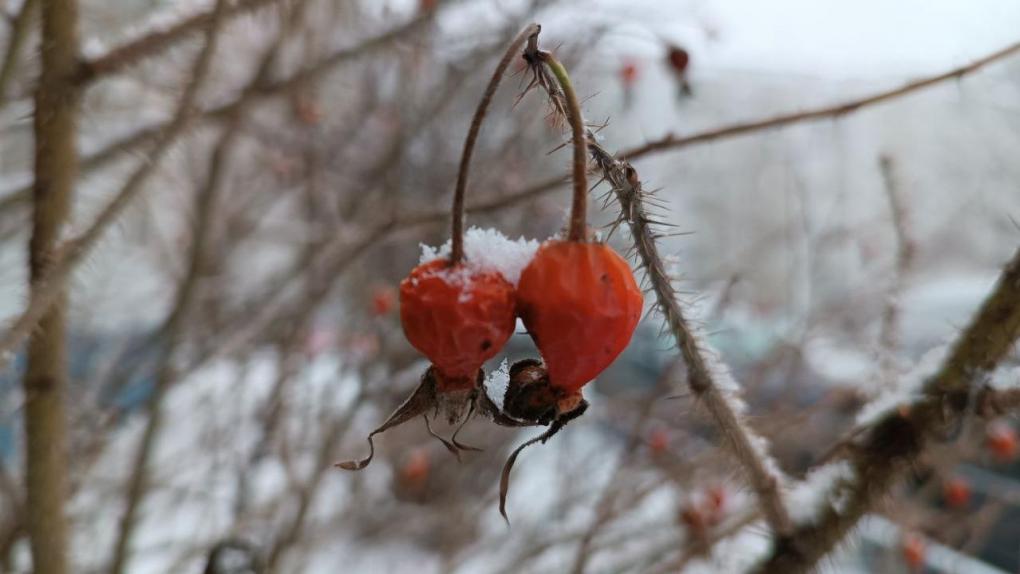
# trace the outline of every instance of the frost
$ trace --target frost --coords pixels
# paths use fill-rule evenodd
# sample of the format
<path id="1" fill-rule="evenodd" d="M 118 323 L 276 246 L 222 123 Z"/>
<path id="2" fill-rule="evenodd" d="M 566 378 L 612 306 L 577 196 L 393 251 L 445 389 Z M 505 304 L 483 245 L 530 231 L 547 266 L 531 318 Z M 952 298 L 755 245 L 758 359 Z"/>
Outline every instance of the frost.
<path id="1" fill-rule="evenodd" d="M 886 413 L 899 406 L 913 401 L 927 378 L 936 372 L 948 353 L 949 345 L 945 344 L 928 351 L 918 362 L 912 370 L 898 380 L 896 386 L 886 390 L 872 401 L 863 407 L 857 417 L 856 424 L 861 425 L 867 425 L 875 421 Z"/>
<path id="2" fill-rule="evenodd" d="M 136 41 L 151 34 L 169 30 L 181 22 L 211 9 L 212 3 L 207 0 L 185 0 L 172 3 L 170 8 L 157 11 L 142 21 L 128 27 L 126 32 L 117 41 L 122 45 L 132 41 Z M 108 47 L 107 41 L 101 37 L 92 37 L 84 41 L 82 47 L 84 56 L 89 59 L 98 59 L 112 49 Z"/>
<path id="3" fill-rule="evenodd" d="M 490 397 L 495 402 L 497 407 L 503 409 L 503 398 L 509 383 L 509 365 L 507 359 L 504 358 L 497 369 L 490 372 L 485 382 L 485 387 Z"/>
<path id="4" fill-rule="evenodd" d="M 486 272 L 493 271 L 497 272 L 516 287 L 523 270 L 530 262 L 539 246 L 539 241 L 522 239 L 511 240 L 497 230 L 472 227 L 465 232 L 464 243 L 465 261 L 469 270 Z M 422 244 L 420 263 L 423 264 L 436 259 L 449 257 L 451 250 L 451 244 L 449 240 L 441 246 L 436 248 Z"/>
<path id="5" fill-rule="evenodd" d="M 811 471 L 804 480 L 792 488 L 787 497 L 788 506 L 792 519 L 800 524 L 812 521 L 824 507 L 838 505 L 839 501 L 829 498 L 834 488 L 840 481 L 851 478 L 853 474 L 853 468 L 846 460 L 819 467 Z"/>

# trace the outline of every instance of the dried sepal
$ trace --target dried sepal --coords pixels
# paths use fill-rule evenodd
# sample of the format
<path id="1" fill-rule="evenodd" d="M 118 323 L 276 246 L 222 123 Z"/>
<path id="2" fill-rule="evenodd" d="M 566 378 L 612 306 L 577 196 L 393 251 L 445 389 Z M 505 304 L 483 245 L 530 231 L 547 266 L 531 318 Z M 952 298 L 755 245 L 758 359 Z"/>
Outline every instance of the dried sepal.
<path id="1" fill-rule="evenodd" d="M 521 452 L 527 447 L 537 443 L 543 444 L 555 435 L 569 422 L 584 414 L 589 405 L 587 401 L 581 398 L 573 410 L 563 413 L 553 420 L 548 429 L 540 435 L 521 444 L 512 452 L 505 463 L 501 474 L 499 492 L 499 510 L 505 521 L 509 524 L 509 520 L 505 507 L 508 494 L 510 474 Z"/>
<path id="2" fill-rule="evenodd" d="M 428 416 L 429 412 L 445 415 L 452 425 L 462 420 L 466 422 L 474 411 L 474 403 L 479 393 L 477 388 L 466 391 L 459 389 L 447 391 L 442 385 L 434 366 L 430 366 L 423 375 L 420 383 L 413 393 L 390 416 L 383 424 L 371 432 L 367 438 L 370 449 L 369 455 L 364 459 L 339 462 L 333 465 L 341 469 L 355 471 L 363 469 L 369 465 L 374 456 L 374 436 L 419 416 L 424 418 L 428 432 L 443 443 L 444 447 L 459 458 L 460 450 L 478 450 L 443 438 L 433 431 Z M 476 380 L 479 386 L 484 377 L 480 369 Z"/>

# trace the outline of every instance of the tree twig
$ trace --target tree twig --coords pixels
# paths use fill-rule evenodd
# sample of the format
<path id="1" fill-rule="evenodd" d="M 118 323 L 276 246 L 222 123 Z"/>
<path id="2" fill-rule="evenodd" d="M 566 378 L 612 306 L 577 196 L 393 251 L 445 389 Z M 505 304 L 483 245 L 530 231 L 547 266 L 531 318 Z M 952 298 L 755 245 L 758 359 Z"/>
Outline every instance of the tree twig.
<path id="1" fill-rule="evenodd" d="M 196 209 L 196 221 L 192 241 L 188 273 L 183 280 L 177 294 L 173 309 L 165 324 L 169 342 L 156 376 L 156 384 L 149 401 L 151 411 L 138 448 L 126 488 L 125 508 L 121 518 L 109 570 L 110 574 L 121 574 L 125 570 L 129 558 L 130 544 L 137 518 L 138 508 L 146 490 L 147 466 L 159 429 L 162 415 L 161 402 L 173 377 L 172 355 L 183 334 L 184 319 L 191 306 L 200 272 L 203 267 L 202 257 L 211 217 L 215 197 L 214 190 L 219 182 L 214 180 L 222 166 L 215 156 L 210 166 L 209 180 L 215 187 L 205 190 Z M 207 22 L 205 43 L 194 65 L 192 78 L 182 97 L 177 116 L 180 121 L 174 124 L 184 127 L 199 86 L 209 70 L 216 47 L 219 28 L 226 9 L 227 0 L 217 0 L 213 18 Z M 142 187 L 139 181 L 135 189 Z"/>
<path id="2" fill-rule="evenodd" d="M 635 170 L 628 163 L 616 159 L 596 142 L 591 133 L 586 137 L 591 155 L 611 187 L 621 207 L 620 219 L 629 225 L 636 249 L 656 296 L 658 305 L 679 348 L 688 370 L 688 381 L 692 391 L 701 399 L 717 424 L 734 454 L 743 467 L 755 491 L 767 522 L 781 537 L 792 531 L 792 524 L 780 490 L 782 479 L 777 465 L 768 456 L 764 447 L 765 441 L 746 424 L 741 413 L 742 407 L 732 395 L 736 388 L 722 388 L 720 377 L 729 378 L 728 373 L 719 372 L 724 366 L 714 367 L 707 354 L 712 352 L 690 326 L 659 254 L 655 235 L 651 228 L 653 224 L 643 204 L 643 191 Z M 556 111 L 565 107 L 560 94 L 547 90 Z M 735 387 L 735 381 L 725 382 Z"/>
<path id="3" fill-rule="evenodd" d="M 680 137 L 671 134 L 618 154 L 621 158 L 629 160 L 657 152 L 677 149 L 706 142 L 809 121 L 836 118 L 928 88 L 949 80 L 959 79 L 997 61 L 1004 59 L 1020 52 L 1020 41 L 974 61 L 969 64 L 932 76 L 908 83 L 900 87 L 877 92 L 871 95 L 847 101 L 839 104 L 747 122 L 742 122 Z"/>
<path id="4" fill-rule="evenodd" d="M 67 314 L 67 293 L 62 287 L 54 291 L 52 302 L 38 318 L 38 329 L 28 344 L 28 362 L 23 381 L 24 391 L 26 522 L 34 571 L 39 574 L 65 574 L 68 570 L 68 525 L 65 510 L 68 471 L 67 428 L 64 400 L 67 378 L 66 318 Z M 47 280 L 53 266 L 61 235 L 69 219 L 78 169 L 77 124 L 79 93 L 68 80 L 77 62 L 78 42 L 78 0 L 52 0 L 41 5 L 41 50 L 42 70 L 35 93 L 33 120 L 35 148 L 35 178 L 33 190 L 33 229 L 28 248 L 30 287 L 33 291 Z"/>
<path id="5" fill-rule="evenodd" d="M 925 384 L 922 398 L 903 408 L 895 409 L 878 419 L 868 430 L 862 442 L 851 454 L 852 475 L 834 486 L 828 500 L 840 500 L 842 504 L 828 506 L 814 522 L 799 527 L 789 540 L 775 543 L 771 552 L 755 571 L 763 573 L 781 572 L 794 574 L 811 571 L 897 481 L 901 472 L 924 448 L 927 441 L 944 440 L 952 436 L 970 410 L 981 406 L 976 404 L 974 382 L 993 369 L 1011 350 L 1020 333 L 1020 249 L 1002 271 L 998 282 L 966 329 L 960 334 L 940 368 Z"/>

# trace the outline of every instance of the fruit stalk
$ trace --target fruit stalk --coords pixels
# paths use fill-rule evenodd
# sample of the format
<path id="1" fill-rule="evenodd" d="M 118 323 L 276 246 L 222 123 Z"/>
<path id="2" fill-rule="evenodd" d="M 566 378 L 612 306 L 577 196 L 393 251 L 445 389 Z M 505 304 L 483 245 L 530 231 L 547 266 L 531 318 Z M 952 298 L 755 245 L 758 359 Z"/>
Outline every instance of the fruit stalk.
<path id="1" fill-rule="evenodd" d="M 515 55 L 519 54 L 528 38 L 538 33 L 540 26 L 532 23 L 519 33 L 508 47 L 492 76 L 472 119 L 462 153 L 455 190 L 452 209 L 450 266 L 456 265 L 463 259 L 464 211 L 464 200 L 469 172 L 470 163 L 476 141 L 489 106 L 507 68 Z"/>
<path id="2" fill-rule="evenodd" d="M 577 96 L 565 67 L 550 52 L 540 51 L 538 55 L 557 81 L 565 96 L 567 119 L 570 125 L 573 148 L 572 176 L 573 182 L 573 197 L 571 214 L 568 231 L 568 241 L 583 242 L 587 239 L 586 219 L 587 209 L 587 141 L 584 122 Z"/>

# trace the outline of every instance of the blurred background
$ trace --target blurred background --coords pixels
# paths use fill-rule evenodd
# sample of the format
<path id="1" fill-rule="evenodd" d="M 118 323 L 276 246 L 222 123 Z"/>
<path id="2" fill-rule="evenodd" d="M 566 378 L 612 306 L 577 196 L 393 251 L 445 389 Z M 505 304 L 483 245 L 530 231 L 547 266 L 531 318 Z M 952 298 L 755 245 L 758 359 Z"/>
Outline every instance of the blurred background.
<path id="1" fill-rule="evenodd" d="M 95 79 L 82 98 L 79 124 L 82 161 L 68 237 L 84 231 L 110 201 L 135 185 L 141 188 L 70 278 L 68 405 L 73 572 L 108 572 L 120 547 L 126 572 L 480 572 L 737 572 L 761 555 L 769 541 L 752 496 L 704 410 L 688 395 L 683 369 L 655 311 L 646 316 L 626 353 L 586 390 L 590 411 L 546 445 L 525 450 L 511 479 L 508 528 L 496 510 L 498 475 L 509 449 L 539 431 L 495 428 L 478 418 L 461 438 L 486 450 L 456 460 L 416 422 L 377 437 L 376 462 L 360 473 L 339 472 L 332 463 L 366 454 L 365 438 L 412 390 L 426 365 L 402 336 L 395 288 L 420 257 L 420 245 L 448 240 L 449 204 L 467 124 L 508 40 L 530 21 L 543 24 L 542 45 L 564 59 L 605 148 L 627 152 L 652 142 L 849 102 L 972 63 L 1020 40 L 1020 4 L 1011 0 L 950 1 L 554 0 L 237 0 L 219 24 L 215 49 L 183 128 L 167 139 L 205 39 L 199 27 L 138 62 Z M 868 401 L 890 390 L 966 324 L 1020 239 L 1020 58 L 1019 54 L 883 103 L 638 153 L 630 159 L 662 204 L 658 216 L 678 232 L 661 240 L 682 297 L 743 386 L 752 426 L 770 440 L 772 454 L 795 482 L 828 457 Z M 1015 417 L 965 429 L 958 440 L 919 459 L 909 479 L 821 569 L 833 572 L 1020 572 L 1020 465 L 1016 461 Z M 561 231 L 569 200 L 567 135 L 539 91 L 523 94 L 529 74 L 515 64 L 494 101 L 476 150 L 468 196 L 468 224 L 541 240 Z M 0 100 L 0 321 L 14 321 L 28 301 L 27 246 L 31 225 L 32 91 L 39 69 L 37 25 L 16 39 L 26 1 L 8 0 L 0 36 L 7 53 Z M 31 572 L 24 522 L 23 349 L 10 349 L 0 376 L 0 571 Z M 93 60 L 214 8 L 202 0 L 83 1 L 80 24 L 83 58 Z M 790 500 L 809 516 L 825 480 L 790 484 Z M 522 332 L 490 366 L 538 354 Z M 608 225 L 618 217 L 618 205 L 592 201 L 592 225 Z M 990 382 L 1008 385 L 1020 380 L 1015 353 Z M 621 228 L 609 240 L 623 254 L 631 239 Z M 129 507 L 138 517 L 128 528 L 121 519 Z"/>

